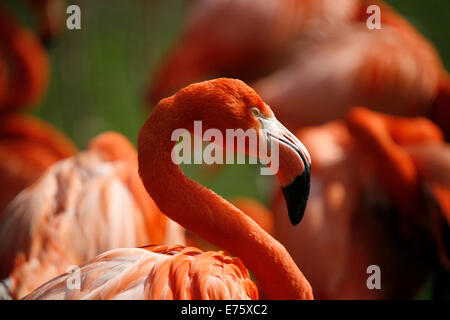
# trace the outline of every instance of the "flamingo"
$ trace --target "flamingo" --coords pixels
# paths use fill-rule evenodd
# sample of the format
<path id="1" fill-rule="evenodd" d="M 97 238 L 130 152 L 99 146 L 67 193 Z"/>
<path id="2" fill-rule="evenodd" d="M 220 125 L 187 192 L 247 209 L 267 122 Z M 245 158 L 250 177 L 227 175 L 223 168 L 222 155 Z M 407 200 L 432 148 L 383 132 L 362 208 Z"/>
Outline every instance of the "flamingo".
<path id="1" fill-rule="evenodd" d="M 173 223 L 168 221 L 145 191 L 138 175 L 136 151 L 129 141 L 119 133 L 106 132 L 91 140 L 86 150 L 68 159 L 62 160 L 50 167 L 35 183 L 24 190 L 8 205 L 0 219 L 0 259 L 2 263 L 0 267 L 0 279 L 8 277 L 7 282 L 12 298 L 21 298 L 48 280 L 67 270 L 68 266 L 82 263 L 102 252 L 115 248 L 138 246 L 151 243 L 160 245 L 166 241 L 184 243 L 182 230 Z"/>
<path id="2" fill-rule="evenodd" d="M 393 9 L 382 1 L 274 1 L 234 1 L 199 1 L 189 16 L 181 38 L 158 71 L 148 90 L 150 106 L 162 96 L 190 82 L 201 80 L 218 74 L 247 79 L 266 102 L 273 107 L 279 119 L 292 131 L 305 126 L 317 125 L 344 117 L 349 109 L 356 105 L 363 105 L 380 112 L 408 116 L 429 116 L 440 123 L 449 118 L 448 105 L 436 102 L 441 93 L 450 83 L 438 53 L 431 43 Z M 379 5 L 381 12 L 381 30 L 369 30 L 366 25 L 368 5 Z M 435 108 L 443 113 L 443 117 L 437 116 Z M 443 129 L 446 133 L 450 127 L 443 123 Z"/>
<path id="3" fill-rule="evenodd" d="M 402 218 L 412 221 L 413 228 L 425 242 L 430 239 L 434 240 L 435 247 L 431 256 L 433 265 L 434 280 L 433 295 L 437 298 L 448 298 L 450 294 L 450 255 L 448 249 L 448 237 L 450 233 L 450 208 L 449 204 L 450 196 L 450 149 L 448 145 L 443 143 L 443 136 L 440 130 L 428 124 L 422 120 L 401 119 L 383 116 L 363 109 L 356 109 L 349 116 L 347 121 L 349 129 L 354 132 L 363 151 L 371 144 L 372 151 L 385 165 L 391 173 L 389 179 L 385 176 L 379 178 L 388 193 L 398 204 Z M 380 172 L 379 166 L 375 166 L 376 172 Z"/>
<path id="4" fill-rule="evenodd" d="M 450 115 L 448 114 L 449 110 L 450 102 L 450 74 L 443 74 L 440 80 L 438 94 L 435 100 L 428 116 L 441 128 L 445 137 L 446 141 L 450 141 Z"/>
<path id="5" fill-rule="evenodd" d="M 274 233 L 274 220 L 272 212 L 265 206 L 256 200 L 251 198 L 243 197 L 237 197 L 229 200 L 232 204 L 253 220 L 263 229 L 272 236 Z M 204 251 L 215 250 L 217 248 L 207 241 L 202 238 L 197 236 L 188 230 L 185 230 L 186 236 L 186 245 L 196 247 Z"/>
<path id="6" fill-rule="evenodd" d="M 361 22 L 357 21 L 340 26 L 323 26 L 320 31 L 313 30 L 299 41 L 296 53 L 284 67 L 256 81 L 254 87 L 268 103 L 276 106 L 276 112 L 289 128 L 300 128 L 304 126 L 317 125 L 330 121 L 344 118 L 349 109 L 356 105 L 363 105 L 377 111 L 396 115 L 411 116 L 426 116 L 432 111 L 446 73 L 438 53 L 432 44 L 391 8 L 384 3 L 371 1 L 370 4 L 378 4 L 381 8 L 381 18 L 382 30 L 368 30 L 365 23 L 366 16 L 364 9 L 368 6 L 364 1 L 362 5 Z"/>
<path id="7" fill-rule="evenodd" d="M 296 134 L 306 145 L 314 159 L 311 175 L 311 194 L 305 218 L 297 233 L 290 231 L 287 220 L 282 215 L 286 210 L 281 200 L 281 194 L 276 194 L 272 206 L 275 219 L 275 235 L 287 248 L 310 281 L 315 290 L 315 297 L 323 299 L 375 299 L 412 298 L 424 283 L 432 267 L 429 259 L 437 249 L 442 265 L 448 266 L 448 258 L 445 259 L 445 232 L 441 232 L 449 223 L 448 204 L 450 185 L 448 161 L 449 147 L 443 141 L 442 133 L 437 126 L 427 119 L 394 117 L 370 111 L 365 108 L 353 108 L 344 121 L 334 121 L 321 126 L 303 128 Z M 368 276 L 365 269 L 373 263 L 381 268 L 382 290 L 368 290 L 366 283 Z M 431 198 L 423 189 L 425 185 L 432 185 Z"/>
<path id="8" fill-rule="evenodd" d="M 12 113 L 0 116 L 0 215 L 6 206 L 21 190 L 35 182 L 44 171 L 56 162 L 60 160 L 74 155 L 77 151 L 77 149 L 71 140 L 47 123 L 30 115 Z"/>
<path id="9" fill-rule="evenodd" d="M 175 44 L 147 90 L 147 97 L 149 104 L 153 106 L 161 98 L 173 93 L 187 84 L 206 79 L 218 73 L 225 76 L 235 77 L 252 81 L 279 68 L 291 54 L 292 44 L 304 31 L 320 22 L 334 24 L 339 24 L 349 19 L 353 19 L 357 12 L 358 0 L 219 0 L 213 1 L 201 0 L 193 3 L 186 19 L 180 40 Z"/>
<path id="10" fill-rule="evenodd" d="M 278 177 L 283 187 L 293 223 L 298 223 L 303 214 L 309 191 L 309 178 L 310 156 L 299 140 L 278 122 L 270 109 L 254 91 L 240 80 L 222 78 L 190 85 L 172 96 L 160 101 L 140 131 L 138 144 L 139 171 L 146 189 L 160 209 L 168 216 L 183 226 L 219 247 L 224 248 L 238 257 L 232 257 L 222 252 L 205 252 L 193 247 L 184 247 L 176 245 L 118 249 L 106 252 L 80 266 L 80 289 L 70 290 L 65 285 L 71 274 L 64 274 L 46 283 L 28 295 L 24 299 L 256 299 L 261 295 L 270 299 L 313 299 L 312 290 L 309 284 L 284 247 L 238 209 L 212 191 L 187 178 L 179 167 L 171 161 L 171 151 L 175 143 L 171 138 L 172 132 L 179 127 L 193 130 L 193 120 L 202 120 L 204 128 L 216 128 L 225 134 L 226 128 L 239 129 L 267 129 L 266 133 L 258 136 L 266 142 L 270 139 L 280 147 Z M 259 285 L 260 290 L 251 279 L 245 265 L 251 270 Z"/>
<path id="11" fill-rule="evenodd" d="M 49 63 L 47 54 L 43 46 L 34 34 L 29 30 L 17 22 L 3 6 L 0 6 L 0 95 L 0 112 L 15 110 L 37 103 L 42 97 L 46 91 L 48 85 L 49 73 Z"/>

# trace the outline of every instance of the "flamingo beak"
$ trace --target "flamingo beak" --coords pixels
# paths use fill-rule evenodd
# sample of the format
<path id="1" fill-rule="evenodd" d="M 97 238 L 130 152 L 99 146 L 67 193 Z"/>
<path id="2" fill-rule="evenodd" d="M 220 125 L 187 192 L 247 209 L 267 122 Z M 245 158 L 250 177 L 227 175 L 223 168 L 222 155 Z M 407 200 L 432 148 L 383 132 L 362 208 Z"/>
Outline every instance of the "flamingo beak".
<path id="1" fill-rule="evenodd" d="M 303 144 L 286 128 L 274 117 L 266 118 L 259 118 L 264 134 L 268 143 L 273 143 L 277 144 L 278 150 L 278 163 L 279 167 L 276 173 L 281 185 L 283 194 L 286 202 L 290 220 L 293 225 L 297 225 L 302 219 L 305 211 L 310 189 L 310 182 L 311 160 L 309 153 Z"/>
<path id="2" fill-rule="evenodd" d="M 307 201 L 309 196 L 310 184 L 310 167 L 305 172 L 295 178 L 291 183 L 284 187 L 282 187 L 282 191 L 287 205 L 289 217 L 292 224 L 297 225 L 303 218 L 306 207 Z"/>

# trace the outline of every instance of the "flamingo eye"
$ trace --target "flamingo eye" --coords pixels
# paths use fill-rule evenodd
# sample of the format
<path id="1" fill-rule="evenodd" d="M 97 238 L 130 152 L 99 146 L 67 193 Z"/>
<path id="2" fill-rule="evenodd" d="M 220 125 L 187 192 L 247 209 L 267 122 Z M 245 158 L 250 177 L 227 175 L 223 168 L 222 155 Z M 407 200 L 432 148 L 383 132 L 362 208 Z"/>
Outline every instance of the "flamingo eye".
<path id="1" fill-rule="evenodd" d="M 258 108 L 254 107 L 250 109 L 251 114 L 256 117 L 256 116 L 260 116 L 260 110 Z"/>

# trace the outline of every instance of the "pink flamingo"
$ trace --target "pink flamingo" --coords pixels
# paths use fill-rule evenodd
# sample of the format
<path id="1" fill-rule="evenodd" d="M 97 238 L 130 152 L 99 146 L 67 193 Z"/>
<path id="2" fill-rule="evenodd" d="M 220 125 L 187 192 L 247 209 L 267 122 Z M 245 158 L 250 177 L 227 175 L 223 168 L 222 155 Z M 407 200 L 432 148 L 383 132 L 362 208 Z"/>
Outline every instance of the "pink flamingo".
<path id="1" fill-rule="evenodd" d="M 0 7 L 0 112 L 13 110 L 34 104 L 39 101 L 47 90 L 49 75 L 49 63 L 47 53 L 37 37 L 29 30 L 17 22 L 1 4 Z"/>
<path id="2" fill-rule="evenodd" d="M 30 115 L 18 114 L 12 114 L 0 115 L 0 215 L 8 203 L 22 190 L 37 180 L 43 173 L 49 167 L 59 160 L 73 156 L 77 151 L 77 149 L 71 140 L 56 129 L 50 125 Z"/>
<path id="3" fill-rule="evenodd" d="M 184 86 L 197 81 L 206 79 L 217 74 L 253 81 L 280 68 L 292 54 L 293 44 L 308 28 L 324 24 L 340 24 L 355 17 L 358 10 L 358 0 L 218 0 L 214 1 L 200 0 L 192 4 L 180 39 L 174 46 L 150 85 L 147 92 L 148 103 L 152 106 L 162 98 L 168 96 Z"/>
<path id="4" fill-rule="evenodd" d="M 173 222 L 169 222 L 146 192 L 138 175 L 137 156 L 135 149 L 127 139 L 118 133 L 108 132 L 100 135 L 91 141 L 86 151 L 80 153 L 73 157 L 59 162 L 52 166 L 35 183 L 24 190 L 8 205 L 0 219 L 0 259 L 2 263 L 0 267 L 0 279 L 8 277 L 7 283 L 13 298 L 21 298 L 45 282 L 67 270 L 68 266 L 82 263 L 107 250 L 120 247 L 133 247 L 151 243 L 156 244 L 175 241 L 184 244 L 183 231 Z"/>
<path id="5" fill-rule="evenodd" d="M 311 175 L 311 193 L 305 218 L 298 231 L 293 232 L 289 227 L 289 221 L 283 216 L 286 211 L 281 194 L 277 193 L 272 204 L 275 220 L 275 235 L 287 248 L 310 281 L 315 290 L 315 297 L 322 299 L 372 299 L 413 298 L 424 283 L 431 269 L 430 252 L 438 251 L 440 263 L 448 268 L 448 258 L 445 254 L 445 232 L 450 220 L 448 200 L 450 192 L 449 147 L 443 141 L 442 133 L 437 126 L 427 119 L 394 117 L 370 111 L 364 108 L 353 108 L 344 121 L 334 121 L 321 126 L 302 128 L 297 134 L 308 148 L 314 160 Z M 382 290 L 369 290 L 365 284 L 369 276 L 366 272 L 367 266 L 377 264 L 381 269 Z M 429 188 L 430 192 L 423 192 Z"/>
<path id="6" fill-rule="evenodd" d="M 255 89 L 268 104 L 273 106 L 278 118 L 292 131 L 307 125 L 317 125 L 344 117 L 350 108 L 356 105 L 363 105 L 377 111 L 404 116 L 427 116 L 437 122 L 448 136 L 450 131 L 448 101 L 450 81 L 438 53 L 431 43 L 408 22 L 382 1 L 310 1 L 306 0 L 274 1 L 235 0 L 231 1 L 198 1 L 189 17 L 180 39 L 158 72 L 148 90 L 149 101 L 151 106 L 163 96 L 189 83 L 219 74 L 250 80 Z M 369 30 L 366 25 L 368 5 L 379 5 L 381 12 L 381 30 Z"/>
<path id="7" fill-rule="evenodd" d="M 67 289 L 66 282 L 71 275 L 67 273 L 46 283 L 26 297 L 26 299 L 257 299 L 261 294 L 270 299 L 309 299 L 313 297 L 311 287 L 284 247 L 241 211 L 210 190 L 187 178 L 182 171 L 171 159 L 171 151 L 175 142 L 171 140 L 171 134 L 177 127 L 192 130 L 194 120 L 202 120 L 204 128 L 216 128 L 225 133 L 225 129 L 268 129 L 259 139 L 270 140 L 280 146 L 278 178 L 283 186 L 292 222 L 297 224 L 303 215 L 309 189 L 309 174 L 310 158 L 305 148 L 294 136 L 277 121 L 270 109 L 252 89 L 239 80 L 222 78 L 190 85 L 171 97 L 161 100 L 139 133 L 139 170 L 146 189 L 160 209 L 173 220 L 217 246 L 228 250 L 238 257 L 231 257 L 221 252 L 204 252 L 192 247 L 170 246 L 118 249 L 107 252 L 80 266 L 81 283 L 80 290 Z M 249 267 L 258 282 L 259 291 L 240 259 Z"/>

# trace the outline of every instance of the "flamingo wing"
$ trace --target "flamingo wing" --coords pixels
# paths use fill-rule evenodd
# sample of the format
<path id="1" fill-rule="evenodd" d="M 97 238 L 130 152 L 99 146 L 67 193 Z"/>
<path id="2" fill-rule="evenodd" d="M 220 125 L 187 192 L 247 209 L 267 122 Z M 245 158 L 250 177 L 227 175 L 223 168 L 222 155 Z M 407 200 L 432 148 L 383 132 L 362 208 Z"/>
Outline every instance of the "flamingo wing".
<path id="1" fill-rule="evenodd" d="M 0 269 L 0 278 L 6 277 L 13 271 L 24 276 L 16 279 L 19 284 L 28 276 L 45 275 L 41 283 L 65 271 L 68 264 L 80 264 L 100 253 L 118 247 L 131 247 L 148 243 L 147 232 L 142 221 L 143 217 L 130 191 L 120 177 L 127 167 L 120 163 L 106 162 L 93 152 L 83 152 L 75 157 L 61 161 L 53 166 L 35 183 L 21 192 L 4 211 L 0 224 L 0 259 L 2 263 Z M 57 257 L 60 262 L 60 254 L 50 254 L 47 250 L 62 250 L 64 263 L 54 261 L 55 265 L 62 265 L 52 275 L 42 272 L 30 274 L 18 272 L 17 268 L 27 268 L 26 264 L 36 260 L 41 262 L 42 257 Z"/>
<path id="2" fill-rule="evenodd" d="M 259 77 L 263 73 L 271 72 L 281 65 L 290 53 L 291 44 L 300 34 L 318 21 L 340 23 L 354 16 L 358 6 L 358 0 L 287 0 L 283 1 L 271 0 L 224 0 L 208 1 L 202 0 L 194 3 L 188 15 L 181 39 L 175 46 L 148 89 L 148 97 L 151 104 L 181 88 L 186 85 L 203 79 L 217 73 L 237 78 L 251 80 Z"/>
<path id="3" fill-rule="evenodd" d="M 125 248 L 112 250 L 104 253 L 79 268 L 80 283 L 79 290 L 67 285 L 76 276 L 76 272 L 64 274 L 46 283 L 24 298 L 27 299 L 258 299 L 258 292 L 256 286 L 250 278 L 248 272 L 239 259 L 230 257 L 221 252 L 204 252 L 193 247 L 177 246 L 154 246 L 142 248 Z"/>

